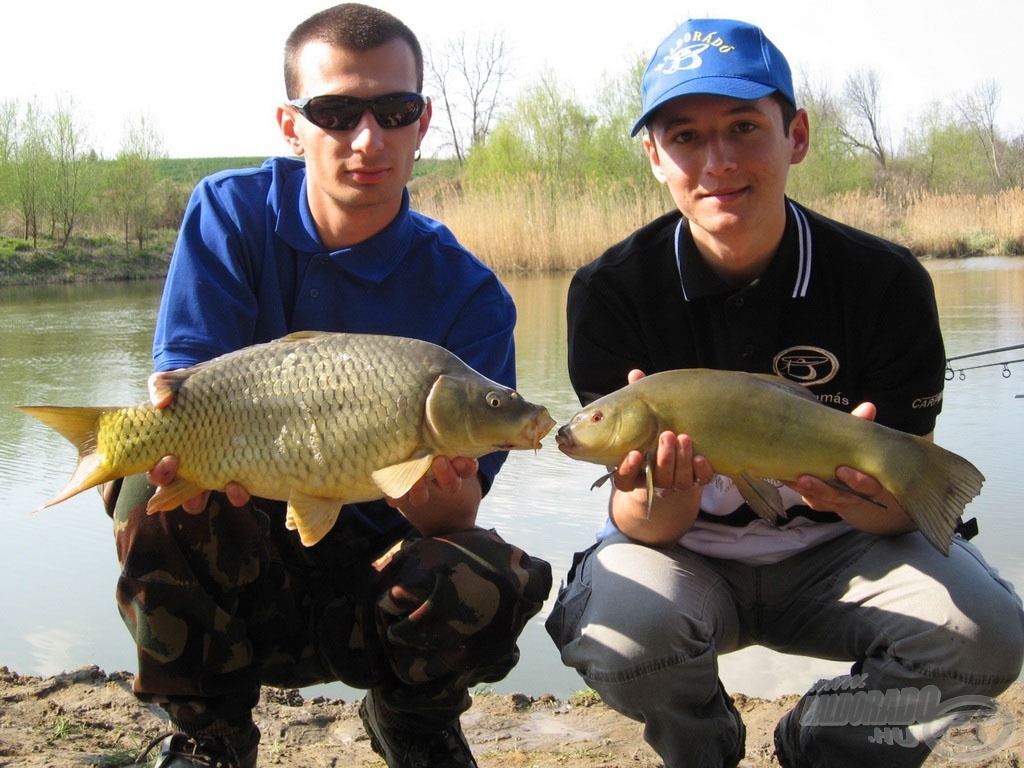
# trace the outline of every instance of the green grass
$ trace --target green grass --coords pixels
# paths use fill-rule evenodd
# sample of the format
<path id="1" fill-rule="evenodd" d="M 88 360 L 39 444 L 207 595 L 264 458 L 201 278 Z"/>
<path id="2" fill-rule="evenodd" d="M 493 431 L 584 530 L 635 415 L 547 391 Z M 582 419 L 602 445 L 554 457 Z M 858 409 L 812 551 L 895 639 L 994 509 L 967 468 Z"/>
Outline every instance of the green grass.
<path id="1" fill-rule="evenodd" d="M 260 166 L 266 158 L 262 157 L 222 157 L 214 158 L 159 159 L 155 161 L 155 170 L 159 176 L 175 182 L 193 186 L 203 177 L 223 170 L 256 167 Z"/>
<path id="2" fill-rule="evenodd" d="M 569 702 L 572 706 L 581 707 L 586 707 L 595 706 L 601 703 L 600 695 L 592 689 L 574 692 L 569 698 Z"/>
<path id="3" fill-rule="evenodd" d="M 170 231 L 159 231 L 154 234 L 141 251 L 134 242 L 127 247 L 123 240 L 111 237 L 74 237 L 65 249 L 60 249 L 48 239 L 40 239 L 38 247 L 33 251 L 30 242 L 0 237 L 0 286 L 24 284 L 148 279 L 163 277 L 166 273 L 175 233 Z"/>

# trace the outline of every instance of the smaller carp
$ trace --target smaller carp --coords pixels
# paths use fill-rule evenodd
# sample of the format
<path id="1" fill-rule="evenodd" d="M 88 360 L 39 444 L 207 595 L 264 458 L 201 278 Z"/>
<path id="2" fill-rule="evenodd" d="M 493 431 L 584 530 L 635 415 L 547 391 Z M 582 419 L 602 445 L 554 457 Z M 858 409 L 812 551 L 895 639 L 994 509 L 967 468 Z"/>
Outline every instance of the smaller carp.
<path id="1" fill-rule="evenodd" d="M 695 454 L 705 455 L 715 472 L 731 478 L 753 512 L 772 523 L 785 516 L 781 494 L 766 478 L 789 482 L 808 474 L 853 493 L 835 478 L 835 469 L 847 465 L 873 477 L 890 492 L 929 542 L 947 556 L 953 532 L 966 505 L 979 494 L 985 477 L 965 459 L 929 441 L 822 405 L 806 388 L 776 376 L 706 369 L 688 369 L 654 373 L 590 403 L 556 433 L 559 450 L 574 459 L 615 467 L 630 450 L 639 450 L 652 461 L 660 432 L 667 430 L 692 437 Z M 648 472 L 648 494 L 652 494 L 652 473 Z"/>

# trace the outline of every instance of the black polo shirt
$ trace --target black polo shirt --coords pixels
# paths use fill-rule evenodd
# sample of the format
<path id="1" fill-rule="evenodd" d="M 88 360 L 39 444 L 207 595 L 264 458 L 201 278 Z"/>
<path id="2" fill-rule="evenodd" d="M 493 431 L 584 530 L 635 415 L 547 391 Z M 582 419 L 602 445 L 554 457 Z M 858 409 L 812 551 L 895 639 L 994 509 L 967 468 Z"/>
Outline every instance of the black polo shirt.
<path id="1" fill-rule="evenodd" d="M 583 404 L 625 385 L 628 370 L 637 368 L 647 372 L 700 367 L 777 374 L 803 384 L 824 403 L 847 412 L 865 400 L 878 406 L 877 422 L 921 436 L 932 431 L 941 406 L 945 356 L 931 278 L 918 260 L 905 248 L 834 221 L 787 200 L 787 219 L 782 243 L 762 277 L 738 289 L 723 282 L 703 263 L 680 212 L 668 213 L 640 229 L 574 274 L 567 297 L 569 377 Z M 757 517 L 743 504 L 732 512 L 716 510 L 715 522 L 734 526 L 751 524 Z M 801 515 L 817 522 L 835 521 L 837 516 L 816 514 L 801 505 L 789 507 L 790 517 Z"/>
<path id="2" fill-rule="evenodd" d="M 877 422 L 919 435 L 931 432 L 941 407 L 945 356 L 931 279 L 924 267 L 906 248 L 830 220 L 788 201 L 786 229 L 778 251 L 760 279 L 738 289 L 726 285 L 701 261 L 682 215 L 671 212 L 640 229 L 574 274 L 567 300 L 569 377 L 582 403 L 624 386 L 629 369 L 638 368 L 648 374 L 669 369 L 701 367 L 777 374 L 803 384 L 823 402 L 846 411 L 867 400 L 878 406 Z"/>

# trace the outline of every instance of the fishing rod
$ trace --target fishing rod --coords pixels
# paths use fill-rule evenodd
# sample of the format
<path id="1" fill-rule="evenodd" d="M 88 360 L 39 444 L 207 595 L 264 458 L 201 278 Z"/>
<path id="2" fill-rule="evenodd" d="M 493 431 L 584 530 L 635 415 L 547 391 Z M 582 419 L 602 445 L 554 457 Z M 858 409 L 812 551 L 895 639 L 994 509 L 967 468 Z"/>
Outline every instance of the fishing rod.
<path id="1" fill-rule="evenodd" d="M 1013 345 L 989 349 L 948 357 L 946 361 L 946 367 L 945 380 L 950 381 L 957 377 L 961 381 L 966 379 L 966 371 L 992 367 L 1002 367 L 1001 375 L 1005 378 L 1010 378 L 1012 372 L 1008 366 L 1014 364 L 1024 362 L 1024 358 L 997 361 L 968 366 L 953 367 L 952 361 L 961 360 L 1023 349 L 1024 344 Z M 1024 395 L 1017 395 L 1018 399 Z"/>

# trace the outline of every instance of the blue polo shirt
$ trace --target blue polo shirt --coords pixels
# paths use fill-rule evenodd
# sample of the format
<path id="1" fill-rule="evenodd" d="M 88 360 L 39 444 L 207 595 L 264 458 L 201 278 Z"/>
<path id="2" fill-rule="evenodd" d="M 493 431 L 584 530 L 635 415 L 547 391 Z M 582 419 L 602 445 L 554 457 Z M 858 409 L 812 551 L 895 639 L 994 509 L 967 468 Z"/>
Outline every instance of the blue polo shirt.
<path id="1" fill-rule="evenodd" d="M 157 320 L 153 351 L 156 371 L 187 367 L 228 352 L 303 330 L 385 334 L 415 338 L 442 345 L 485 376 L 513 388 L 515 384 L 514 325 L 517 317 L 511 297 L 492 271 L 464 248 L 444 225 L 411 209 L 407 190 L 397 217 L 380 233 L 352 247 L 330 252 L 321 242 L 307 201 L 305 163 L 291 158 L 271 158 L 259 168 L 221 172 L 199 182 L 190 199 L 171 260 Z M 400 515 L 380 501 L 366 518 L 378 530 L 399 523 Z M 485 493 L 507 455 L 499 452 L 479 459 Z"/>

